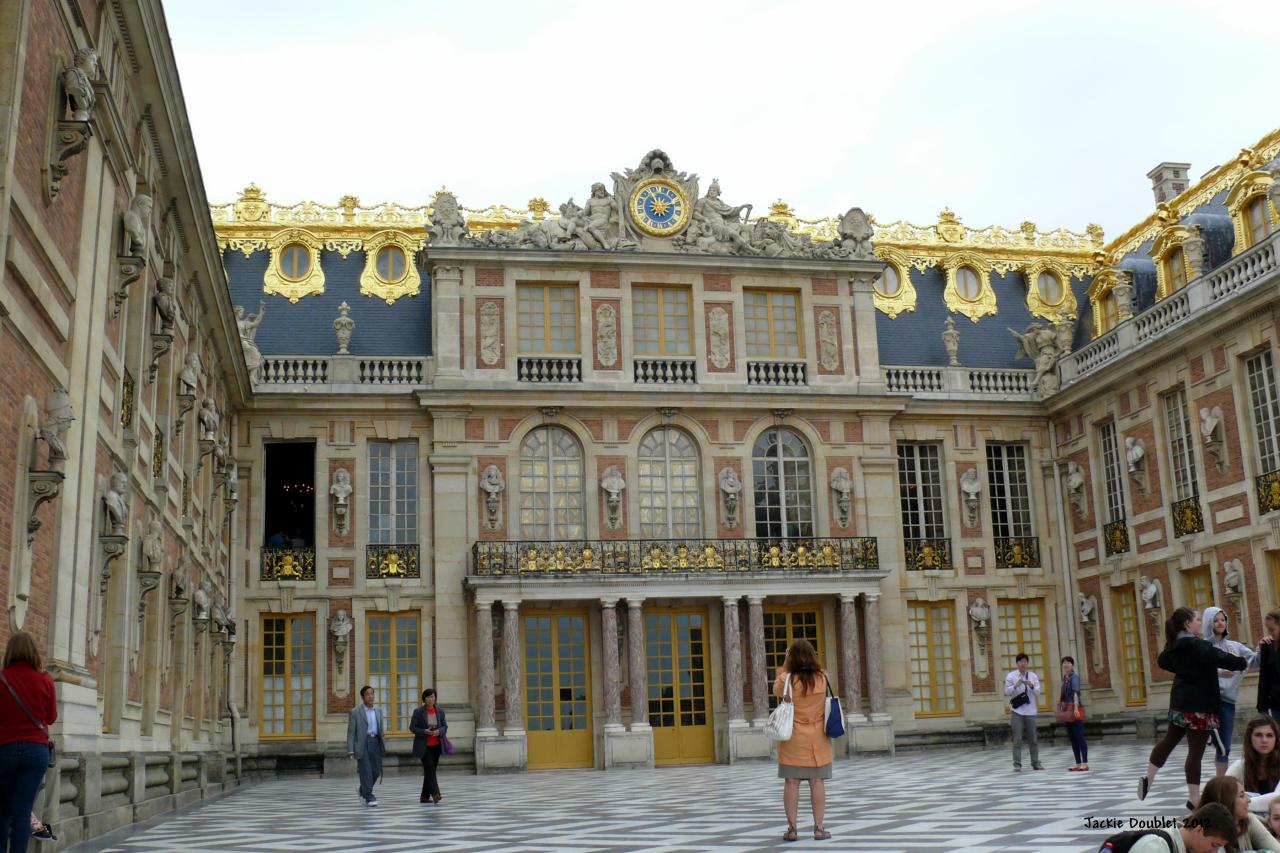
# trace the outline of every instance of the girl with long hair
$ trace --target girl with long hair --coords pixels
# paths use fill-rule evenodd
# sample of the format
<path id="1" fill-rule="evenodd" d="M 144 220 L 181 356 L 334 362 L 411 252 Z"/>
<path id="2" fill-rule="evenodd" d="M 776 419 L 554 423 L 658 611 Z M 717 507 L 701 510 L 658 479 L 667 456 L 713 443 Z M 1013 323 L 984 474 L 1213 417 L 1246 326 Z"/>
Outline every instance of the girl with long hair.
<path id="1" fill-rule="evenodd" d="M 1220 697 L 1219 719 L 1220 723 L 1219 732 L 1220 750 L 1215 750 L 1216 776 L 1223 776 L 1227 770 L 1236 714 L 1239 687 L 1244 675 L 1242 671 L 1235 672 L 1224 670 L 1218 673 Z M 1206 608 L 1202 617 L 1204 638 L 1221 650 L 1244 658 L 1252 665 L 1255 657 L 1254 650 L 1243 644 L 1229 638 L 1229 617 L 1225 610 L 1216 606 Z"/>
<path id="2" fill-rule="evenodd" d="M 824 725 L 825 699 L 828 687 L 828 678 L 818 661 L 814 648 L 807 640 L 799 639 L 791 644 L 773 685 L 773 693 L 783 702 L 792 701 L 794 708 L 793 732 L 790 740 L 778 742 L 778 777 L 784 779 L 784 809 L 789 823 L 783 841 L 796 841 L 798 837 L 797 825 L 800 782 L 808 779 L 814 823 L 814 840 L 830 839 L 831 835 L 824 827 L 825 803 L 825 780 L 831 778 L 833 752 Z"/>
<path id="3" fill-rule="evenodd" d="M 1236 822 L 1237 830 L 1235 844 L 1235 849 L 1241 851 L 1274 851 L 1280 853 L 1280 842 L 1271 835 L 1266 826 L 1258 817 L 1250 813 L 1250 797 L 1236 778 L 1229 776 L 1215 778 L 1205 785 L 1202 799 L 1203 803 L 1216 802 L 1227 808 Z"/>
<path id="4" fill-rule="evenodd" d="M 1188 753 L 1184 767 L 1189 808 L 1195 809 L 1199 801 L 1200 771 L 1204 750 L 1211 737 L 1216 738 L 1219 725 L 1220 700 L 1218 670 L 1240 671 L 1246 668 L 1247 660 L 1217 648 L 1201 636 L 1202 622 L 1199 613 L 1187 607 L 1178 607 L 1165 624 L 1166 645 L 1157 658 L 1158 665 L 1175 676 L 1171 691 L 1166 733 L 1151 751 L 1147 771 L 1138 782 L 1138 800 L 1144 800 L 1156 776 L 1178 743 L 1185 736 L 1188 742 Z"/>
<path id="5" fill-rule="evenodd" d="M 1251 807 L 1253 811 L 1266 813 L 1272 802 L 1280 801 L 1280 794 L 1276 790 L 1280 779 L 1280 727 L 1269 717 L 1259 716 L 1250 720 L 1246 727 L 1242 749 L 1243 757 L 1234 761 L 1226 771 L 1226 775 L 1236 779 L 1252 797 Z"/>

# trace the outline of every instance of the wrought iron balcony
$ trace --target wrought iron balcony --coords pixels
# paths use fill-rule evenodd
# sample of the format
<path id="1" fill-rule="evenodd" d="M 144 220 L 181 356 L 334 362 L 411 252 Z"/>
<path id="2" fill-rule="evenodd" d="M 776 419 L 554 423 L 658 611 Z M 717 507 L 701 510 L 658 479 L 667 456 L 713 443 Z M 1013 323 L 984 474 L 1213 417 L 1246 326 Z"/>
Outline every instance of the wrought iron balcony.
<path id="1" fill-rule="evenodd" d="M 1202 532 L 1205 528 L 1202 509 L 1197 494 L 1188 498 L 1173 502 L 1170 506 L 1175 538 Z"/>
<path id="2" fill-rule="evenodd" d="M 419 546 L 416 542 L 411 544 L 377 545 L 368 545 L 366 551 L 366 578 L 371 579 L 400 578 L 420 578 Z"/>
<path id="3" fill-rule="evenodd" d="M 577 357 L 519 357 L 517 361 L 518 381 L 534 383 L 578 383 L 582 382 L 581 359 Z"/>
<path id="4" fill-rule="evenodd" d="M 948 570 L 953 568 L 950 540 L 946 538 L 904 538 L 904 563 L 907 570 Z"/>
<path id="5" fill-rule="evenodd" d="M 261 547 L 260 552 L 260 578 L 264 581 L 315 581 L 316 551 L 315 547 L 291 547 L 281 548 Z"/>
<path id="6" fill-rule="evenodd" d="M 473 544 L 471 574 L 478 576 L 685 573 L 716 572 L 812 572 L 835 573 L 878 570 L 879 564 L 875 537 L 776 540 L 744 539 L 532 541 L 483 541 Z"/>
<path id="7" fill-rule="evenodd" d="M 638 357 L 634 360 L 633 373 L 634 382 L 642 384 L 696 384 L 696 359 L 648 358 Z"/>
<path id="8" fill-rule="evenodd" d="M 995 562 L 997 568 L 1036 568 L 1041 567 L 1041 561 L 1038 537 L 996 537 L 994 541 L 995 549 Z"/>
<path id="9" fill-rule="evenodd" d="M 1272 471 L 1261 475 L 1255 479 L 1259 509 L 1259 514 L 1263 514 L 1280 509 L 1280 471 Z"/>
<path id="10" fill-rule="evenodd" d="M 1117 521 L 1106 523 L 1103 528 L 1104 544 L 1105 553 L 1107 557 L 1130 552 L 1130 543 L 1128 527 L 1125 518 Z"/>

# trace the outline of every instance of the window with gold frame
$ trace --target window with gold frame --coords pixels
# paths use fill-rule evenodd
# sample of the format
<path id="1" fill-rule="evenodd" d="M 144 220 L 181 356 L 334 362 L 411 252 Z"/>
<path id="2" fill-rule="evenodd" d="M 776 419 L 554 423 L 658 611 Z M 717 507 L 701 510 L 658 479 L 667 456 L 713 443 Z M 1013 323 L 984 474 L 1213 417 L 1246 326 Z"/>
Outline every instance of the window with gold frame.
<path id="1" fill-rule="evenodd" d="M 634 286 L 632 291 L 633 343 L 636 356 L 687 356 L 693 354 L 692 313 L 692 290 L 687 287 Z"/>
<path id="2" fill-rule="evenodd" d="M 1198 226 L 1173 224 L 1163 229 L 1155 239 L 1149 251 L 1154 264 L 1157 277 L 1157 300 L 1164 299 L 1184 288 L 1191 279 L 1200 272 L 1200 261 L 1193 266 L 1184 248 L 1184 244 L 1191 239 Z"/>
<path id="3" fill-rule="evenodd" d="M 801 325 L 799 321 L 799 294 L 793 291 L 759 290 L 746 290 L 744 294 L 744 322 L 747 356 L 755 358 L 801 358 L 803 354 Z"/>
<path id="4" fill-rule="evenodd" d="M 873 300 L 876 308 L 891 319 L 895 319 L 901 312 L 915 312 L 917 301 L 917 294 L 910 277 L 911 260 L 908 255 L 888 247 L 876 247 L 875 252 L 876 257 L 885 262 L 886 266 L 882 274 L 873 284 Z"/>
<path id="5" fill-rule="evenodd" d="M 1147 697 L 1144 668 L 1144 660 L 1139 621 L 1140 610 L 1137 599 L 1138 592 L 1135 588 L 1127 587 L 1113 591 L 1119 632 L 1119 643 L 1121 655 L 1126 706 L 1145 706 Z"/>
<path id="6" fill-rule="evenodd" d="M 404 232 L 392 230 L 383 230 L 364 240 L 365 262 L 360 278 L 360 293 L 382 299 L 389 305 L 401 297 L 415 296 L 420 293 L 421 277 L 415 263 L 415 256 L 421 244 L 417 239 Z"/>
<path id="7" fill-rule="evenodd" d="M 961 708 L 955 656 L 954 602 L 908 602 L 908 632 L 910 659 L 911 687 L 916 715 L 920 717 L 955 716 L 961 713 Z"/>
<path id="8" fill-rule="evenodd" d="M 1001 664 L 1004 674 L 1017 668 L 1016 656 L 1024 652 L 1029 658 L 1029 667 L 1038 674 L 1043 683 L 1049 672 L 1049 662 L 1046 656 L 1044 630 L 1044 599 L 1011 599 L 1001 600 L 998 605 L 998 625 L 1001 642 Z"/>
<path id="9" fill-rule="evenodd" d="M 1183 580 L 1186 592 L 1186 605 L 1199 612 L 1215 604 L 1209 566 L 1202 566 L 1183 571 Z"/>
<path id="10" fill-rule="evenodd" d="M 764 638 L 766 671 L 770 684 L 785 660 L 787 650 L 794 641 L 800 639 L 808 640 L 814 647 L 819 661 L 829 671 L 833 671 L 835 666 L 823 659 L 822 626 L 822 615 L 821 606 L 814 604 L 794 605 L 766 605 L 763 609 Z M 769 709 L 777 706 L 777 697 L 769 693 Z"/>
<path id="11" fill-rule="evenodd" d="M 1078 310 L 1076 298 L 1071 286 L 1071 270 L 1063 263 L 1041 258 L 1029 265 L 1023 272 L 1027 287 L 1027 308 L 1033 315 L 1052 322 L 1065 317 L 1075 317 Z"/>
<path id="12" fill-rule="evenodd" d="M 1233 256 L 1238 255 L 1265 239 L 1280 226 L 1280 211 L 1276 210 L 1269 198 L 1274 179 L 1271 173 L 1263 170 L 1255 170 L 1241 176 L 1228 194 L 1224 202 L 1233 222 L 1234 240 L 1232 252 Z"/>
<path id="13" fill-rule="evenodd" d="M 960 252 L 944 259 L 942 263 L 946 282 L 944 290 L 944 301 L 950 311 L 967 317 L 975 323 L 985 316 L 998 314 L 998 307 L 994 291 L 989 280 L 991 267 L 987 259 L 970 252 Z"/>
<path id="14" fill-rule="evenodd" d="M 579 310 L 577 286 L 572 284 L 521 284 L 517 286 L 519 351 L 523 355 L 562 355 L 579 353 Z"/>
<path id="15" fill-rule="evenodd" d="M 389 734 L 407 734 L 412 713 L 419 703 L 421 684 L 420 614 L 413 612 L 386 613 L 379 612 L 367 614 L 367 683 L 375 689 L 375 703 L 383 709 Z"/>
<path id="16" fill-rule="evenodd" d="M 267 243 L 269 253 L 263 286 L 264 293 L 284 296 L 292 303 L 296 303 L 305 296 L 323 294 L 325 289 L 325 276 L 319 260 L 323 242 L 306 229 L 290 228 L 273 235 Z"/>
<path id="17" fill-rule="evenodd" d="M 1131 315 L 1131 310 L 1123 313 L 1116 291 L 1117 286 L 1123 284 L 1131 286 L 1131 274 L 1127 271 L 1105 266 L 1096 273 L 1087 291 L 1087 297 L 1092 306 L 1092 336 L 1096 338 L 1112 330 L 1124 319 Z"/>
<path id="18" fill-rule="evenodd" d="M 263 614 L 261 623 L 262 653 L 260 690 L 261 694 L 261 737 L 265 739 L 314 738 L 315 692 L 315 618 L 312 614 L 297 615 Z"/>

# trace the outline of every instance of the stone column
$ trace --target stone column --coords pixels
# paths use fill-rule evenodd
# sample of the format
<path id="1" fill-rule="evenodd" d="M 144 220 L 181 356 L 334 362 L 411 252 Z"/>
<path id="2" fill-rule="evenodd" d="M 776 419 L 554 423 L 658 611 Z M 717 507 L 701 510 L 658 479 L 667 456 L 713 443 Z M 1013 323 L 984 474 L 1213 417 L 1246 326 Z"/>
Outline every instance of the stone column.
<path id="1" fill-rule="evenodd" d="M 601 612 L 602 638 L 605 683 L 604 690 L 605 729 L 612 731 L 624 731 L 621 715 L 620 668 L 618 645 L 618 625 L 616 605 L 617 599 L 601 599 Z"/>
<path id="2" fill-rule="evenodd" d="M 475 605 L 476 611 L 476 644 L 478 659 L 478 677 L 476 706 L 476 735 L 496 736 L 495 707 L 495 695 L 492 634 L 493 628 L 491 601 L 477 601 Z"/>
<path id="3" fill-rule="evenodd" d="M 643 599 L 628 599 L 628 646 L 630 677 L 629 689 L 632 713 L 631 730 L 649 727 L 647 708 L 647 661 L 643 615 L 641 608 Z"/>
<path id="4" fill-rule="evenodd" d="M 886 713 L 885 700 L 882 643 L 880 632 L 879 593 L 866 593 L 865 598 L 865 626 L 867 641 L 867 656 L 868 688 L 870 708 L 873 715 Z"/>
<path id="5" fill-rule="evenodd" d="M 855 598 L 854 594 L 840 594 L 840 659 L 842 668 L 844 709 L 846 716 L 854 715 L 861 716 L 860 672 L 861 668 Z"/>
<path id="6" fill-rule="evenodd" d="M 762 608 L 763 596 L 748 596 L 748 638 L 750 657 L 751 696 L 753 705 L 752 720 L 762 727 L 768 716 L 768 690 L 769 674 L 766 667 Z"/>
<path id="7" fill-rule="evenodd" d="M 524 730 L 522 665 L 519 637 L 520 624 L 519 601 L 504 600 L 502 647 L 503 681 L 505 696 L 505 718 L 504 735 L 521 735 Z"/>
<path id="8" fill-rule="evenodd" d="M 745 722 L 742 682 L 743 678 L 739 623 L 738 599 L 731 596 L 723 596 L 723 621 L 726 689 L 728 717 L 730 722 Z"/>
<path id="9" fill-rule="evenodd" d="M 451 264 L 441 264 L 433 267 L 431 272 L 434 297 L 432 316 L 434 326 L 432 340 L 436 363 L 436 377 L 461 377 L 463 360 L 458 331 L 463 322 L 460 300 L 462 289 L 462 268 Z"/>

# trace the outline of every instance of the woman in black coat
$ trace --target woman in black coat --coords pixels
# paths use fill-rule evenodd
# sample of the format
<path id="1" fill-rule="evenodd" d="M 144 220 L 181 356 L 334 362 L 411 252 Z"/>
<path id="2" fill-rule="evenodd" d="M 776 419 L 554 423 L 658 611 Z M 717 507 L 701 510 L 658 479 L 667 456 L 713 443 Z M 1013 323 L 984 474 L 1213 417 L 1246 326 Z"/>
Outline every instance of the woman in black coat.
<path id="1" fill-rule="evenodd" d="M 438 803 L 442 798 L 437 777 L 437 767 L 445 744 L 448 725 L 444 710 L 436 706 L 436 690 L 427 688 L 422 694 L 422 705 L 412 713 L 410 728 L 414 735 L 412 754 L 421 760 L 424 771 L 424 778 L 420 801 Z"/>
<path id="2" fill-rule="evenodd" d="M 1240 671 L 1247 667 L 1246 659 L 1222 651 L 1201 636 L 1201 616 L 1191 608 L 1178 607 L 1165 625 L 1166 645 L 1157 660 L 1158 665 L 1175 676 L 1171 692 L 1166 733 L 1152 750 L 1146 774 L 1139 779 L 1138 798 L 1144 800 L 1157 773 L 1184 735 L 1188 742 L 1188 755 L 1184 767 L 1188 793 L 1188 808 L 1196 808 L 1200 794 L 1200 771 L 1204 750 L 1210 738 L 1218 736 L 1220 699 L 1218 670 Z"/>

